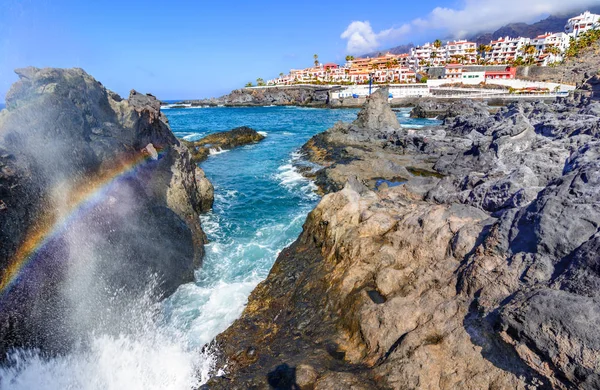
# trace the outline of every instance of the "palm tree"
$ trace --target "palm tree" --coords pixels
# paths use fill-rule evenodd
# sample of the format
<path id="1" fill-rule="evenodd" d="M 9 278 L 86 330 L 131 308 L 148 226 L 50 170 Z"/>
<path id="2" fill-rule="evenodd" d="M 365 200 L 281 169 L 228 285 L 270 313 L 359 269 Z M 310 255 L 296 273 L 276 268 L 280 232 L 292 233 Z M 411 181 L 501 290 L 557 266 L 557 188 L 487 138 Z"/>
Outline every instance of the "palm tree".
<path id="1" fill-rule="evenodd" d="M 438 39 L 436 39 L 433 44 L 434 47 L 440 49 L 442 45 L 442 41 Z"/>
<path id="2" fill-rule="evenodd" d="M 280 78 L 284 76 L 284 73 L 282 72 L 278 74 L 280 75 L 279 76 Z"/>
<path id="3" fill-rule="evenodd" d="M 516 66 L 522 66 L 524 64 L 524 60 L 523 57 L 519 56 L 513 61 L 513 65 Z"/>
<path id="4" fill-rule="evenodd" d="M 555 55 L 555 56 L 560 54 L 561 52 L 561 50 L 556 46 L 551 46 L 546 49 L 546 52 L 549 54 Z"/>
<path id="5" fill-rule="evenodd" d="M 261 78 L 257 78 L 256 83 L 257 81 L 257 86 L 264 86 L 264 80 Z"/>
<path id="6" fill-rule="evenodd" d="M 536 47 L 530 44 L 526 44 L 526 45 L 521 46 L 520 50 L 526 57 L 530 56 L 535 55 L 536 51 Z"/>
<path id="7" fill-rule="evenodd" d="M 249 82 L 245 84 L 245 87 L 253 87 L 253 83 L 251 82 Z"/>
<path id="8" fill-rule="evenodd" d="M 318 54 L 314 54 L 313 56 L 314 60 L 314 63 L 315 67 L 319 66 Z"/>
<path id="9" fill-rule="evenodd" d="M 480 54 L 481 57 L 485 56 L 486 50 L 486 45 L 484 44 L 480 44 L 477 49 L 477 50 Z"/>
<path id="10" fill-rule="evenodd" d="M 348 55 L 345 58 L 345 59 L 347 62 L 352 61 L 354 60 L 354 56 Z"/>
<path id="11" fill-rule="evenodd" d="M 396 67 L 399 65 L 398 59 L 396 58 L 395 57 L 392 61 L 393 66 Z"/>

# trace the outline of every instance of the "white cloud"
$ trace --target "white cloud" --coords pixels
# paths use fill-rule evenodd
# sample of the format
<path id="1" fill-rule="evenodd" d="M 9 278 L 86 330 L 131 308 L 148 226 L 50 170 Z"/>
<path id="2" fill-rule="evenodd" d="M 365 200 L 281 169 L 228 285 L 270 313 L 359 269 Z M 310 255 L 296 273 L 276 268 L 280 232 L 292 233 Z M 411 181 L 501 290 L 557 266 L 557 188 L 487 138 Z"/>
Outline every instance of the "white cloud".
<path id="1" fill-rule="evenodd" d="M 369 21 L 353 21 L 341 35 L 341 39 L 347 39 L 347 52 L 350 54 L 362 54 L 374 50 L 384 43 L 393 39 L 396 39 L 405 34 L 410 30 L 410 26 L 407 24 L 403 25 L 399 28 L 392 28 L 375 33 L 372 28 Z"/>
<path id="2" fill-rule="evenodd" d="M 370 24 L 368 21 L 353 21 L 341 35 L 341 38 L 347 40 L 347 52 L 351 54 L 359 54 L 370 51 L 379 46 L 379 41 Z"/>
<path id="3" fill-rule="evenodd" d="M 416 19 L 398 28 L 392 28 L 378 32 L 374 32 L 369 22 L 353 21 L 340 37 L 347 40 L 347 52 L 351 54 L 360 54 L 380 48 L 384 44 L 398 39 L 412 32 L 422 33 L 431 30 L 438 32 L 442 36 L 451 36 L 455 38 L 462 38 L 469 35 L 485 31 L 492 31 L 506 24 L 514 22 L 532 22 L 540 19 L 546 14 L 559 14 L 599 4 L 599 0 L 464 0 L 462 8 L 458 9 L 439 7 L 435 8 L 425 17 Z"/>

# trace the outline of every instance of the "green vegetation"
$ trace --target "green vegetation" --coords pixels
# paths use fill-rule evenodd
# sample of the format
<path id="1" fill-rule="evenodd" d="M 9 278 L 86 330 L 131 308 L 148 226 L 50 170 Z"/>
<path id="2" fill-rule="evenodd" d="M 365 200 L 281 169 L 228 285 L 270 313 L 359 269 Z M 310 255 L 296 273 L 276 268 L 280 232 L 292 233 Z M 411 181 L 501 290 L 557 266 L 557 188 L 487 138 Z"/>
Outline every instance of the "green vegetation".
<path id="1" fill-rule="evenodd" d="M 442 41 L 438 39 L 436 39 L 433 43 L 433 45 L 434 47 L 440 49 L 442 45 Z"/>
<path id="2" fill-rule="evenodd" d="M 257 78 L 256 83 L 257 81 L 257 86 L 264 86 L 266 85 L 263 79 L 261 78 Z"/>
<path id="3" fill-rule="evenodd" d="M 319 66 L 318 54 L 314 54 L 313 57 L 314 61 L 314 65 L 315 67 Z"/>
<path id="4" fill-rule="evenodd" d="M 585 49 L 589 48 L 595 43 L 600 40 L 600 29 L 592 29 L 594 30 L 589 30 L 580 35 L 577 40 L 571 37 L 570 45 L 565 54 L 565 58 L 571 58 L 576 57 Z"/>
<path id="5" fill-rule="evenodd" d="M 345 59 L 348 63 L 348 61 L 352 61 L 356 58 L 354 56 L 348 55 L 345 58 Z"/>
<path id="6" fill-rule="evenodd" d="M 245 84 L 245 87 L 253 87 L 253 83 L 251 82 L 249 82 Z"/>

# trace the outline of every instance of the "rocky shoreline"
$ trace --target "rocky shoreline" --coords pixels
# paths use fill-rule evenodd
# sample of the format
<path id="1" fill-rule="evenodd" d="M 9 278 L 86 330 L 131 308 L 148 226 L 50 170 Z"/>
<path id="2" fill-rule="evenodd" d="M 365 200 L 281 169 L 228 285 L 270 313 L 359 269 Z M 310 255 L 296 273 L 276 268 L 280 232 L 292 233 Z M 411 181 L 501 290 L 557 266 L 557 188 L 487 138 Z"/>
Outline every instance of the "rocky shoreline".
<path id="1" fill-rule="evenodd" d="M 220 106 L 233 107 L 276 106 L 295 106 L 318 107 L 326 107 L 329 101 L 328 94 L 329 87 L 305 85 L 307 86 L 285 87 L 261 87 L 245 88 L 235 90 L 228 94 L 218 98 L 214 98 L 198 100 L 187 100 L 180 102 L 183 104 L 188 104 L 193 107 L 204 106 L 211 107 Z"/>
<path id="2" fill-rule="evenodd" d="M 228 374 L 211 380 L 205 388 L 385 389 L 390 388 L 473 389 L 600 388 L 600 333 L 595 325 L 600 317 L 598 255 L 600 216 L 600 104 L 597 93 L 598 75 L 586 74 L 574 96 L 550 103 L 526 102 L 509 105 L 493 115 L 485 106 L 472 102 L 457 102 L 454 107 L 446 107 L 442 125 L 418 130 L 401 128 L 387 101 L 386 91 L 372 95 L 353 124 L 337 123 L 333 128 L 312 138 L 302 149 L 309 160 L 324 167 L 316 173 L 316 182 L 325 196 L 309 216 L 299 239 L 280 254 L 267 279 L 255 289 L 242 316 L 216 339 Z"/>

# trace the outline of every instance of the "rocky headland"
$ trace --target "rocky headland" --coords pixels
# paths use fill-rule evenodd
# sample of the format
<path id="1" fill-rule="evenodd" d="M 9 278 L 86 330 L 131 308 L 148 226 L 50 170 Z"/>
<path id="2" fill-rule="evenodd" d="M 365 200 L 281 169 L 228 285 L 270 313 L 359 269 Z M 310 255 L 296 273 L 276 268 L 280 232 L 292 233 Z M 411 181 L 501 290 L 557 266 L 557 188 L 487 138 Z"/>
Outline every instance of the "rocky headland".
<path id="1" fill-rule="evenodd" d="M 194 162 L 198 163 L 205 160 L 210 154 L 211 150 L 217 151 L 228 150 L 245 145 L 259 142 L 265 138 L 264 135 L 246 126 L 242 126 L 228 131 L 213 133 L 196 141 L 179 141 L 188 148 Z"/>
<path id="2" fill-rule="evenodd" d="M 0 112 L 0 272 L 0 357 L 11 347 L 38 348 L 51 353 L 67 350 L 91 324 L 104 324 L 117 317 L 126 297 L 136 298 L 149 293 L 157 298 L 169 295 L 181 284 L 193 280 L 193 270 L 201 265 L 206 241 L 198 215 L 212 207 L 213 188 L 186 148 L 174 136 L 156 98 L 132 91 L 126 100 L 109 90 L 81 69 L 50 69 L 24 68 L 16 71 L 20 79 L 11 88 L 6 97 L 6 109 Z"/>
<path id="3" fill-rule="evenodd" d="M 586 75 L 575 95 L 554 102 L 514 103 L 493 114 L 483 105 L 466 101 L 439 126 L 420 129 L 402 128 L 388 104 L 385 89 L 372 95 L 354 123 L 338 123 L 331 129 L 312 138 L 303 148 L 308 159 L 322 166 L 315 179 L 325 196 L 309 215 L 300 238 L 280 254 L 267 279 L 253 291 L 243 315 L 216 339 L 227 374 L 213 379 L 205 386 L 211 389 L 277 388 L 284 389 L 536 389 L 594 389 L 600 387 L 600 333 L 596 327 L 600 317 L 600 255 L 600 103 L 596 94 L 598 75 Z"/>
<path id="4" fill-rule="evenodd" d="M 193 100 L 183 101 L 182 103 L 194 106 L 227 106 L 231 107 L 240 106 L 292 106 L 325 107 L 328 102 L 328 87 L 305 85 L 292 87 L 262 87 L 244 88 L 235 90 L 228 94 L 218 98 L 213 98 L 201 100 Z"/>

